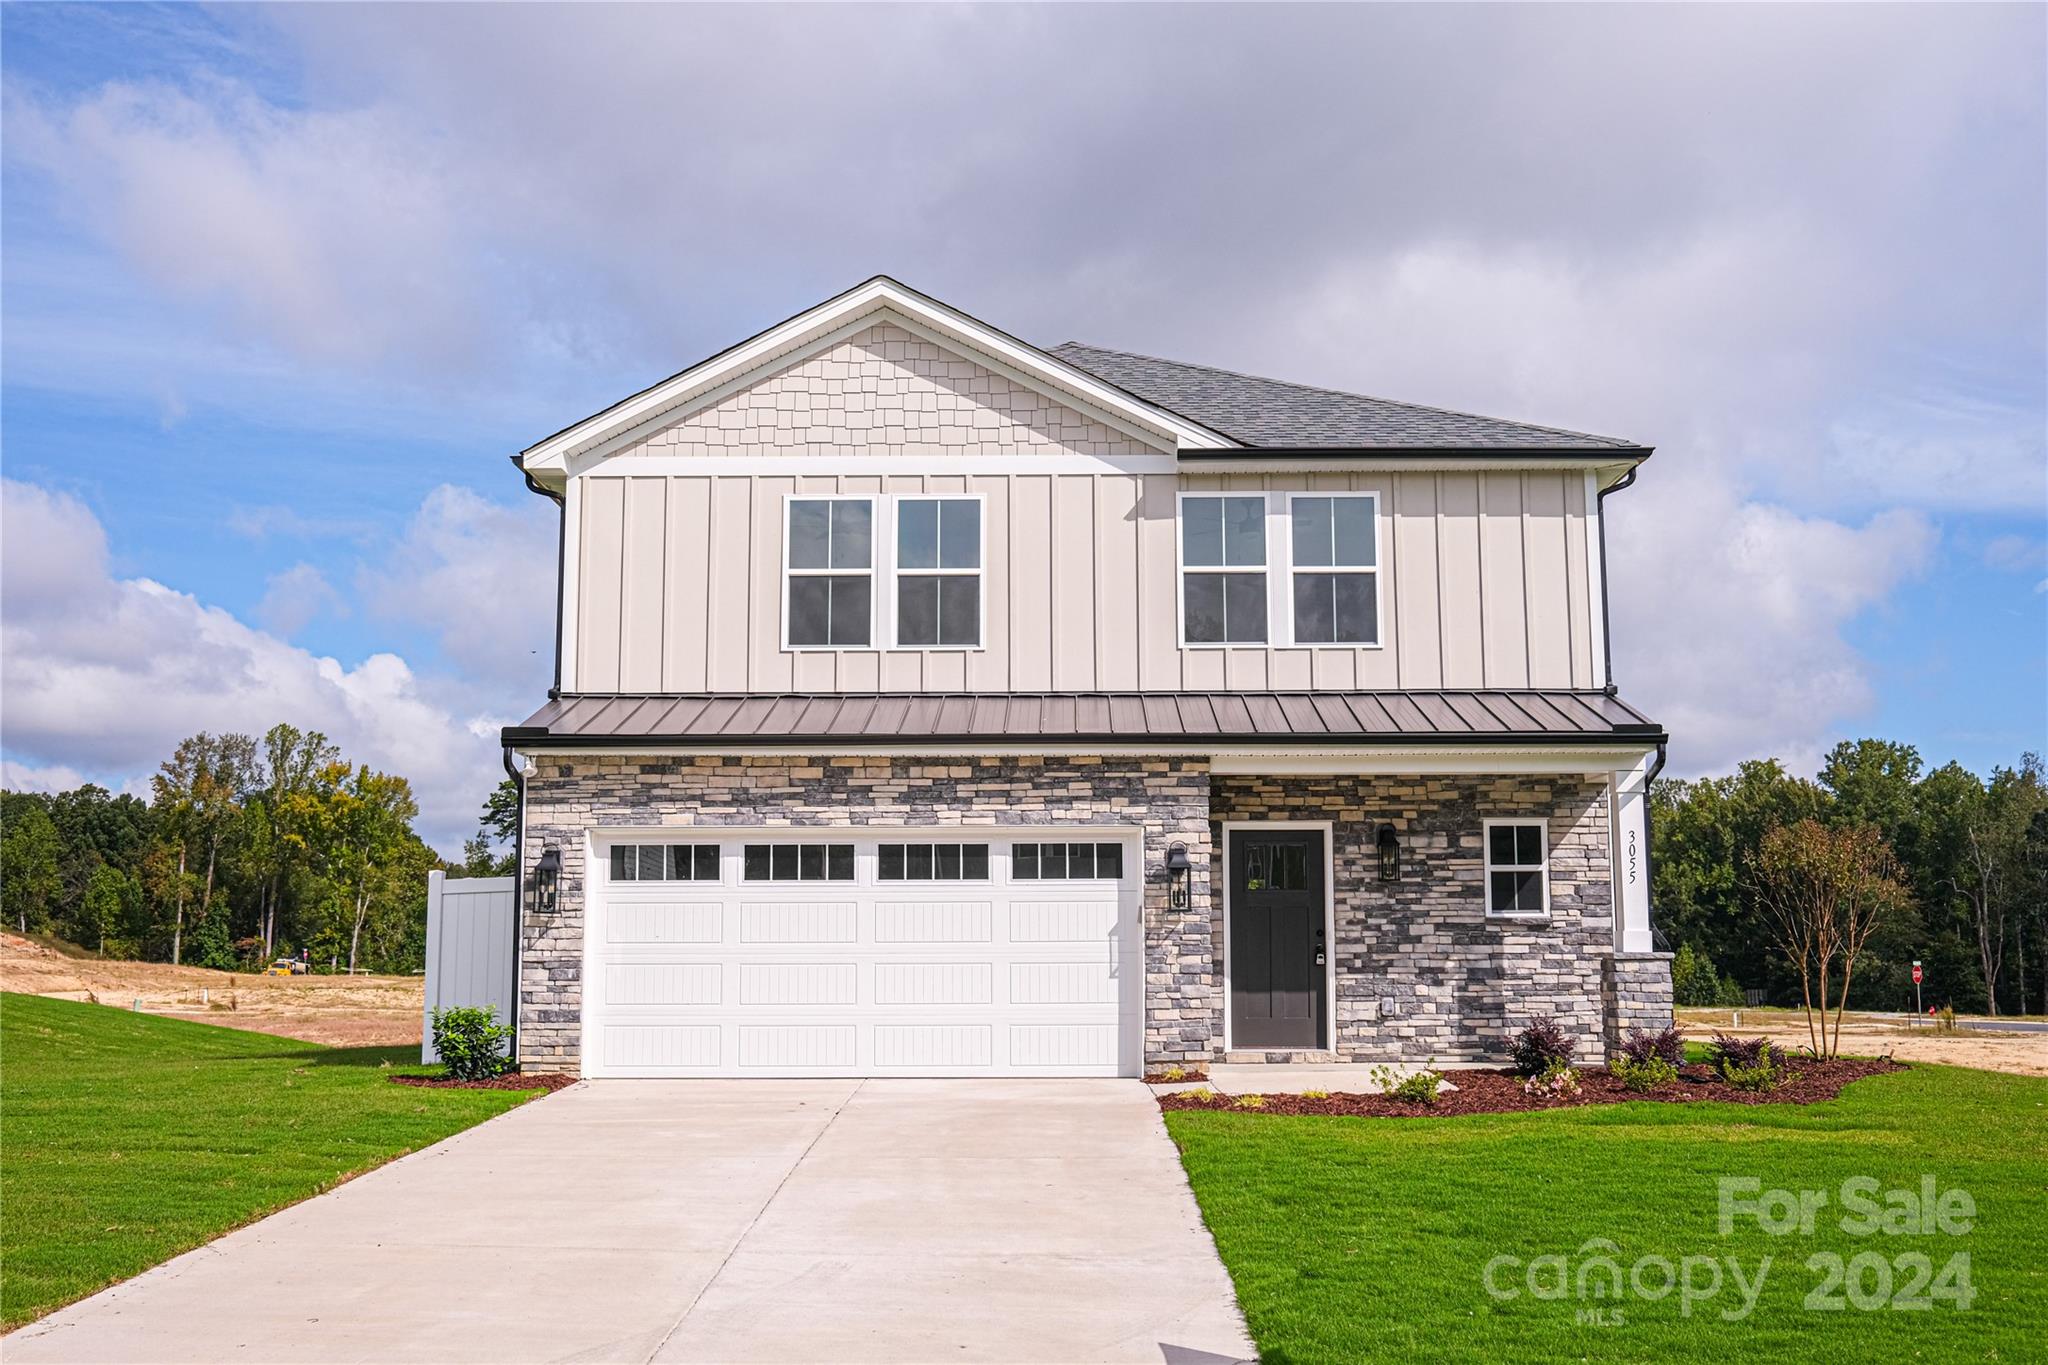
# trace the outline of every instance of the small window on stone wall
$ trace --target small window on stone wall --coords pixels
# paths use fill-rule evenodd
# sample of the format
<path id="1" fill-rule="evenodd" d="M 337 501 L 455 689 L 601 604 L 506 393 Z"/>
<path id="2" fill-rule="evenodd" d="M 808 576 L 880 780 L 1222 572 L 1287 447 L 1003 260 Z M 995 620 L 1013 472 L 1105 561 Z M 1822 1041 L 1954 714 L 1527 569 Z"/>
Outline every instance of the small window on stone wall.
<path id="1" fill-rule="evenodd" d="M 1489 916 L 1540 918 L 1550 914 L 1546 827 L 1543 821 L 1489 820 L 1484 822 L 1486 908 Z"/>

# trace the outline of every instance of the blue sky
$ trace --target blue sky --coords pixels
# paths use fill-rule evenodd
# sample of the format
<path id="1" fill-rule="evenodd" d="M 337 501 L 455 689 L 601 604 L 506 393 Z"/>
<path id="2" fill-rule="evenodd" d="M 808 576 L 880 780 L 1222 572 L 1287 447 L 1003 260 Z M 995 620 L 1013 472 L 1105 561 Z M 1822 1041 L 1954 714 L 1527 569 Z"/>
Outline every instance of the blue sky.
<path id="1" fill-rule="evenodd" d="M 11 785 L 136 784 L 188 729 L 308 723 L 417 782 L 433 838 L 452 849 L 498 772 L 492 732 L 541 698 L 551 644 L 552 519 L 505 458 L 545 433 L 874 272 L 887 271 L 1035 342 L 1075 339 L 1633 438 L 1660 447 L 1640 485 L 1611 503 L 1617 671 L 1625 695 L 1672 726 L 1675 770 L 1693 774 L 1772 752 L 1807 770 L 1835 738 L 1882 733 L 1982 771 L 2048 743 L 2048 260 L 2042 8 L 1281 8 L 114 7 L 6 6 L 0 274 L 7 631 L 0 750 Z"/>

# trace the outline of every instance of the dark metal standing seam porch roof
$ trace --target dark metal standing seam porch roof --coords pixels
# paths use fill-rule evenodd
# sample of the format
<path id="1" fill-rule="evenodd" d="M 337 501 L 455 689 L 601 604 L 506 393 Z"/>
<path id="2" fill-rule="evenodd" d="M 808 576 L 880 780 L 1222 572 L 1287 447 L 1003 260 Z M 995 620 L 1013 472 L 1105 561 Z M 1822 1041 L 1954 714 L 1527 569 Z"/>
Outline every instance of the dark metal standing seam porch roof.
<path id="1" fill-rule="evenodd" d="M 1201 745 L 1350 745 L 1662 743 L 1664 729 L 1614 696 L 1597 691 L 1487 691 L 732 694 L 615 694 L 562 696 L 501 734 L 507 747 L 671 745 L 823 746 L 1087 743 Z"/>

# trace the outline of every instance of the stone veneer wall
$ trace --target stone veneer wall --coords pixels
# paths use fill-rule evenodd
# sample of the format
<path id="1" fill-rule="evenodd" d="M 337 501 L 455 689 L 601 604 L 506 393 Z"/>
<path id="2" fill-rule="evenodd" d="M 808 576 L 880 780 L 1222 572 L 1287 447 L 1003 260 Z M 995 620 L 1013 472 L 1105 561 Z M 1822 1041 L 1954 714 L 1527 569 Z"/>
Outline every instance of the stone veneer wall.
<path id="1" fill-rule="evenodd" d="M 1218 777 L 1213 778 L 1215 876 L 1220 884 L 1223 820 L 1334 821 L 1335 1050 L 1341 1061 L 1500 1061 L 1509 1038 L 1532 1017 L 1551 1014 L 1580 1042 L 1580 1058 L 1597 1062 L 1606 1037 L 1603 974 L 1614 943 L 1607 785 L 1571 776 L 1317 777 Z M 1548 922 L 1487 920 L 1482 899 L 1484 817 L 1542 816 L 1548 825 L 1552 915 Z M 1380 822 L 1392 822 L 1402 838 L 1402 877 L 1392 884 L 1377 880 L 1376 833 Z M 1223 969 L 1222 897 L 1219 890 L 1213 949 L 1219 972 Z"/>
<path id="2" fill-rule="evenodd" d="M 551 756 L 541 753 L 527 782 L 526 849 L 528 869 L 548 845 L 562 851 L 558 910 L 544 920 L 522 918 L 518 1055 L 526 1067 L 575 1071 L 580 1065 L 585 832 L 607 826 L 719 827 L 724 826 L 854 827 L 880 825 L 1136 825 L 1144 829 L 1145 1057 L 1148 1066 L 1209 1058 L 1221 1028 L 1221 1001 L 1211 961 L 1209 855 L 1210 775 L 1200 759 L 1017 758 L 975 761 L 904 758 Z M 1163 862 L 1168 846 L 1185 842 L 1191 859 L 1190 908 L 1168 912 Z"/>
<path id="3" fill-rule="evenodd" d="M 1603 981 L 1603 997 L 1606 1020 L 1606 1044 L 1610 1055 L 1617 1050 L 1623 1038 L 1632 1028 L 1654 1033 L 1672 1028 L 1674 999 L 1671 965 L 1673 953 L 1615 953 L 1608 961 Z"/>

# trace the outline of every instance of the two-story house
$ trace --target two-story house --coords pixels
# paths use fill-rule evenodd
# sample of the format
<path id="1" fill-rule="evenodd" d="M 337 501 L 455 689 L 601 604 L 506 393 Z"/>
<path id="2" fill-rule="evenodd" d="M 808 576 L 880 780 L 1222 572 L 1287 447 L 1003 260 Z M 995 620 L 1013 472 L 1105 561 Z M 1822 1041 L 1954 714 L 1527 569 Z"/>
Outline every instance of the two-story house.
<path id="1" fill-rule="evenodd" d="M 1602 526 L 1605 495 L 1629 484 L 1650 449 L 1625 441 L 1352 395 L 1074 343 L 1043 350 L 879 276 L 581 421 L 515 456 L 529 486 L 561 506 L 557 686 L 536 714 L 502 735 L 523 792 L 518 1051 L 525 1064 L 600 1076 L 1117 1075 L 1209 1061 L 1490 1060 L 1532 1016 L 1556 1016 L 1594 1057 L 1628 1025 L 1669 1021 L 1669 961 L 1651 950 L 1646 794 L 1666 737 L 1611 686 Z"/>

